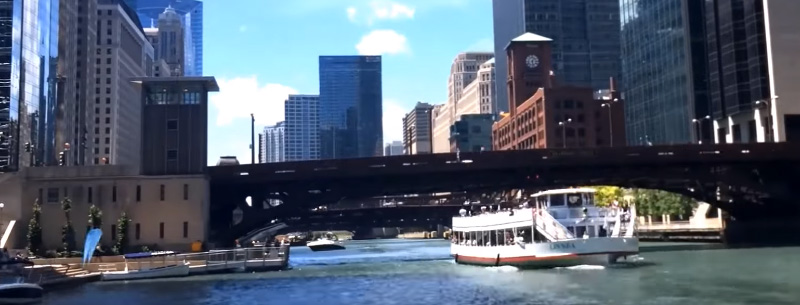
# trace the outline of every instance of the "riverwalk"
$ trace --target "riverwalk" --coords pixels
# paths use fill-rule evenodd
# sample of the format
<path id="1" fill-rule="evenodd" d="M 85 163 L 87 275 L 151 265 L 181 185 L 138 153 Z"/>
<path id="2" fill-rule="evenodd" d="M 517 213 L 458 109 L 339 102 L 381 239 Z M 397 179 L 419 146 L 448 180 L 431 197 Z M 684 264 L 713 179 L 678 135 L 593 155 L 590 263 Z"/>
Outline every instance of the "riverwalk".
<path id="1" fill-rule="evenodd" d="M 274 271 L 287 269 L 291 248 L 287 245 L 278 247 L 256 247 L 221 250 L 214 250 L 203 252 L 178 254 L 169 258 L 159 257 L 126 261 L 124 256 L 108 256 L 94 257 L 90 263 L 82 264 L 80 258 L 63 258 L 33 259 L 34 265 L 25 268 L 24 272 L 28 282 L 36 283 L 48 290 L 78 286 L 87 283 L 101 280 L 103 272 L 128 270 L 133 271 L 163 267 L 182 262 L 188 263 L 190 268 L 189 275 L 247 272 Z"/>

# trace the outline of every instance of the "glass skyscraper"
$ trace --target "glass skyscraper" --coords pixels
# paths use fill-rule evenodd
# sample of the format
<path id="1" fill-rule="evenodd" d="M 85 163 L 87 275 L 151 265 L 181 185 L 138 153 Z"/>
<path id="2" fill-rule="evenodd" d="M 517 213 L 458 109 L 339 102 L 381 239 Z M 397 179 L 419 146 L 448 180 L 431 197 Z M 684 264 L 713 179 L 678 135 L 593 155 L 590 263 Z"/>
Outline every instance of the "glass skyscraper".
<path id="1" fill-rule="evenodd" d="M 703 9 L 703 1 L 685 0 L 621 0 L 621 28 L 623 78 L 627 139 L 629 145 L 666 144 L 685 144 L 698 140 L 698 134 L 702 134 L 701 139 L 710 140 L 712 121 L 703 118 L 709 114 L 708 76 Z M 697 123 L 692 122 L 697 117 Z"/>
<path id="2" fill-rule="evenodd" d="M 319 112 L 320 136 L 320 149 L 321 159 L 333 159 L 367 157 L 381 156 L 383 152 L 382 127 L 382 64 L 380 56 L 319 56 L 319 65 L 320 99 Z"/>
<path id="3" fill-rule="evenodd" d="M 166 8 L 171 6 L 175 11 L 183 17 L 185 33 L 191 33 L 184 38 L 185 53 L 184 56 L 185 60 L 184 75 L 189 76 L 202 76 L 203 72 L 203 2 L 196 0 L 126 0 L 127 3 L 136 10 L 142 23 L 146 27 L 155 26 L 160 14 L 163 13 Z"/>
<path id="4" fill-rule="evenodd" d="M 0 172 L 13 171 L 25 166 L 53 163 L 56 157 L 55 137 L 56 77 L 56 67 L 58 52 L 58 14 L 59 0 L 0 0 L 0 134 Z"/>

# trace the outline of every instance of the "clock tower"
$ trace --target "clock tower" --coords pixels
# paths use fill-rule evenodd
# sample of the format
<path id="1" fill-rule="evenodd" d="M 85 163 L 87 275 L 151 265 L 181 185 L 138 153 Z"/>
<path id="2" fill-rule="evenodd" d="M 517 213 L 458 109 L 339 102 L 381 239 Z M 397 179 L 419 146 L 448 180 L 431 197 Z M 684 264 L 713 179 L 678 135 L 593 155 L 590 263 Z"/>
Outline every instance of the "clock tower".
<path id="1" fill-rule="evenodd" d="M 540 88 L 550 86 L 550 82 L 552 67 L 552 54 L 551 47 L 552 39 L 531 33 L 526 33 L 516 38 L 512 39 L 506 48 L 509 75 L 507 84 L 509 101 L 509 109 L 512 114 L 516 113 L 516 108 L 527 100 Z"/>

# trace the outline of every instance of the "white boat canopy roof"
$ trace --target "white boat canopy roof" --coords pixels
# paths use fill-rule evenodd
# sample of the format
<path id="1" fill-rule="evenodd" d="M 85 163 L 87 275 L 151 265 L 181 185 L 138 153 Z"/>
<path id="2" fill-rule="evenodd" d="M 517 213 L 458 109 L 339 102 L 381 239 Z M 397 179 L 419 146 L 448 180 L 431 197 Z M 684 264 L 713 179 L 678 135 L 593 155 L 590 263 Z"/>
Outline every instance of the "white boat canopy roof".
<path id="1" fill-rule="evenodd" d="M 594 193 L 597 191 L 593 188 L 568 188 L 566 189 L 557 189 L 544 191 L 536 193 L 530 196 L 531 197 L 538 197 L 552 195 L 566 194 L 583 193 Z"/>

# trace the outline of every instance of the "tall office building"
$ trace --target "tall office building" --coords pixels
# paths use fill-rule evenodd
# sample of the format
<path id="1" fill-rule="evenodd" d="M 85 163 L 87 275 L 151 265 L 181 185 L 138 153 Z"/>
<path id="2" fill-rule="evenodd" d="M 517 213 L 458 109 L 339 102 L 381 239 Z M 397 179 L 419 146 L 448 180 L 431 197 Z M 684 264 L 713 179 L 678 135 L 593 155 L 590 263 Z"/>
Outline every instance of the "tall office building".
<path id="1" fill-rule="evenodd" d="M 0 34 L 5 38 L 0 40 L 0 99 L 0 172 L 15 171 L 24 166 L 55 163 L 57 153 L 55 128 L 57 71 L 58 41 L 59 14 L 58 10 L 59 0 L 0 0 Z"/>
<path id="2" fill-rule="evenodd" d="M 208 92 L 217 92 L 219 88 L 214 77 L 149 77 L 145 78 L 133 79 L 134 83 L 139 85 L 141 100 L 137 104 L 142 114 L 142 121 L 148 123 L 139 125 L 140 132 L 148 137 L 141 140 L 137 152 L 141 152 L 141 174 L 146 175 L 179 175 L 202 174 L 207 166 L 208 104 Z"/>
<path id="3" fill-rule="evenodd" d="M 406 114 L 403 119 L 403 133 L 402 150 L 404 154 L 411 155 L 432 153 L 432 130 L 431 126 L 432 122 L 431 118 L 433 113 L 434 106 L 426 103 L 418 102 L 412 111 Z"/>
<path id="4" fill-rule="evenodd" d="M 260 136 L 261 139 L 260 144 L 260 158 L 259 163 L 267 163 L 282 162 L 286 161 L 285 156 L 285 122 L 279 122 L 272 126 L 268 126 L 264 128 L 263 132 Z"/>
<path id="5" fill-rule="evenodd" d="M 168 7 L 173 9 L 181 18 L 183 25 L 184 32 L 190 35 L 183 35 L 184 45 L 184 62 L 183 73 L 187 76 L 203 76 L 203 2 L 198 0 L 135 0 L 135 9 L 145 27 L 156 27 L 159 17 Z"/>
<path id="6" fill-rule="evenodd" d="M 703 1 L 682 0 L 648 1 L 625 0 L 621 2 L 622 27 L 621 31 L 624 94 L 626 105 L 626 128 L 629 145 L 664 144 L 685 144 L 698 140 L 698 132 L 703 135 L 699 138 L 706 142 L 712 139 L 711 122 L 704 118 L 711 113 L 708 95 L 708 66 L 703 9 Z"/>
<path id="7" fill-rule="evenodd" d="M 535 0 L 513 1 L 494 0 L 495 50 L 501 54 L 512 38 L 523 34 L 519 30 L 520 12 L 524 12 L 524 32 L 530 32 L 552 38 L 555 42 L 553 46 L 553 68 L 557 81 L 562 84 L 593 88 L 597 90 L 607 89 L 610 76 L 618 80 L 621 76 L 620 49 L 620 13 L 619 0 Z M 508 74 L 507 67 L 500 58 L 501 73 Z M 508 99 L 502 93 L 498 93 L 500 98 Z M 506 89 L 497 85 L 498 92 Z"/>
<path id="8" fill-rule="evenodd" d="M 796 85 L 800 75 L 796 53 L 800 46 L 800 35 L 798 31 L 797 14 L 800 10 L 800 1 L 764 0 L 705 0 L 704 12 L 708 46 L 709 84 L 711 116 L 714 121 L 714 139 L 718 143 L 769 142 L 800 142 L 800 88 Z"/>
<path id="9" fill-rule="evenodd" d="M 180 76 L 184 75 L 185 56 L 184 47 L 185 42 L 183 38 L 185 35 L 182 19 L 172 7 L 168 7 L 159 16 L 157 23 L 157 43 L 153 44 L 155 52 L 155 59 L 158 61 L 163 61 L 167 66 L 169 70 L 169 76 Z M 152 38 L 148 40 L 152 43 L 155 41 Z"/>
<path id="10" fill-rule="evenodd" d="M 320 105 L 320 95 L 289 95 L 288 99 L 285 101 L 284 154 L 285 161 L 293 161 L 316 160 L 320 159 L 320 117 L 319 113 Z"/>
<path id="11" fill-rule="evenodd" d="M 382 64 L 380 56 L 319 56 L 319 63 L 320 103 L 319 112 L 321 159 L 333 159 L 382 156 L 383 152 L 382 107 Z"/>
<path id="12" fill-rule="evenodd" d="M 404 153 L 404 146 L 402 141 L 393 141 L 390 143 L 386 143 L 384 149 L 384 156 L 390 156 L 403 155 Z"/>
<path id="13" fill-rule="evenodd" d="M 496 64 L 496 72 L 500 81 L 496 82 L 495 86 L 496 98 L 499 102 L 497 112 L 507 112 L 508 100 L 507 92 L 508 70 L 507 58 L 504 56 L 506 47 L 511 40 L 525 33 L 525 12 L 524 8 L 525 0 L 493 0 L 494 54 L 501 55 L 495 58 Z"/>
<path id="14" fill-rule="evenodd" d="M 432 152 L 437 153 L 451 152 L 449 139 L 451 125 L 464 114 L 476 114 L 482 112 L 481 106 L 492 102 L 488 100 L 491 96 L 491 92 L 488 88 L 493 80 L 485 80 L 491 72 L 491 68 L 482 68 L 487 63 L 491 63 L 494 53 L 484 53 L 468 52 L 458 54 L 453 61 L 448 82 L 448 101 L 441 107 L 435 108 L 432 114 Z M 482 96 L 487 98 L 485 104 Z M 483 81 L 479 76 L 485 77 Z"/>
<path id="15" fill-rule="evenodd" d="M 142 136 L 141 132 L 142 118 L 139 91 L 129 79 L 150 76 L 149 69 L 152 65 L 153 55 L 153 48 L 146 39 L 137 15 L 120 0 L 98 0 L 97 15 L 98 19 L 97 36 L 98 41 L 97 50 L 100 54 L 95 56 L 96 69 L 100 71 L 95 77 L 95 94 L 90 117 L 88 138 L 92 139 L 87 145 L 92 164 L 113 164 L 138 166 L 140 159 L 139 149 Z"/>

